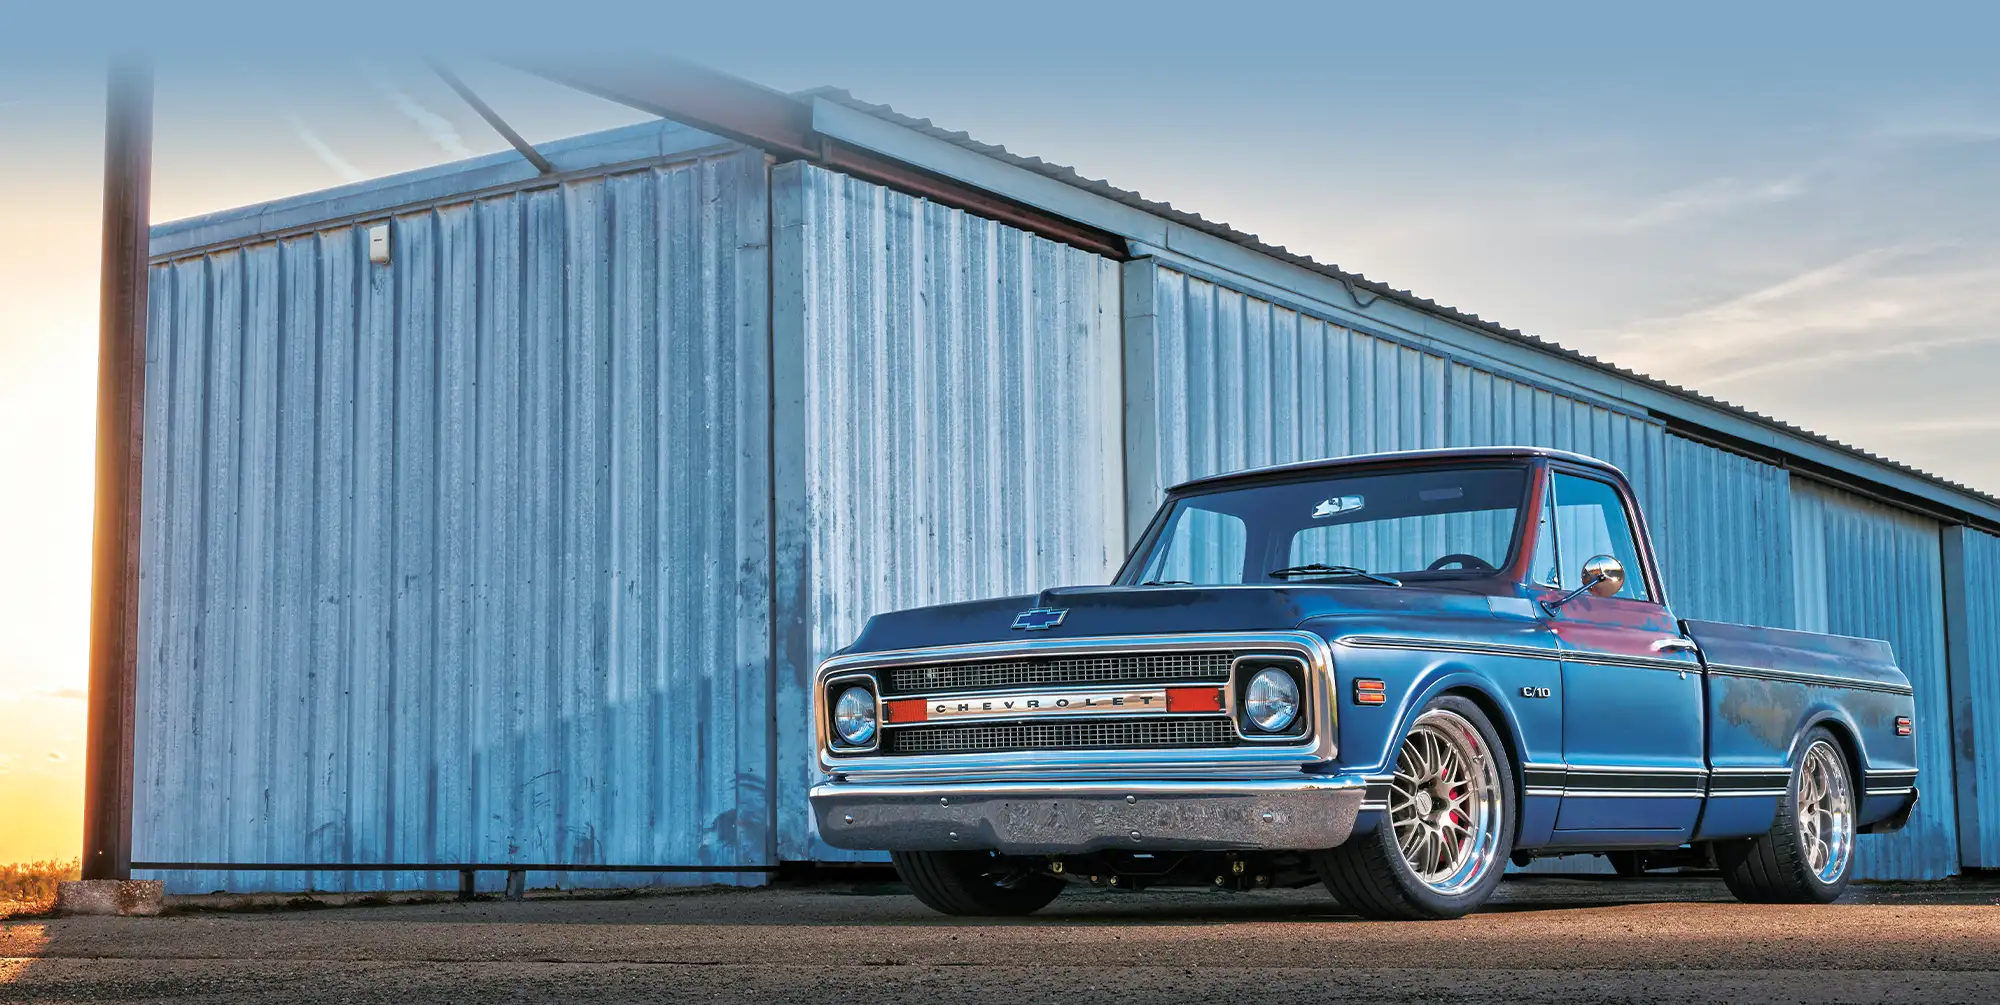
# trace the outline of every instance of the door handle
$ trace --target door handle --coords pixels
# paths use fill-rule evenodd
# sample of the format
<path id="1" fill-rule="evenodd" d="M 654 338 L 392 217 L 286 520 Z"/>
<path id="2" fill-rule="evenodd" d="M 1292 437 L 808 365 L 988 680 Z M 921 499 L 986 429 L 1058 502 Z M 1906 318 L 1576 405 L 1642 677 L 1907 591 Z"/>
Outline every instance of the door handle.
<path id="1" fill-rule="evenodd" d="M 1696 643 L 1689 639 L 1678 637 L 1658 639 L 1652 643 L 1651 648 L 1655 653 L 1685 652 L 1698 653 L 1698 647 Z M 1679 672 L 1681 680 L 1687 679 L 1687 670 L 1683 669 Z"/>

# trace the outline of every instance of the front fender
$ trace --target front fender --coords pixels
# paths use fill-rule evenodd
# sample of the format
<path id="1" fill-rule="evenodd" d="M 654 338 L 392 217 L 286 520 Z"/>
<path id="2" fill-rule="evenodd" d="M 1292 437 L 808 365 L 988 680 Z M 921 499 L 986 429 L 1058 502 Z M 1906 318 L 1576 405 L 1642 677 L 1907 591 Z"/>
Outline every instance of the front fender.
<path id="1" fill-rule="evenodd" d="M 1426 704 L 1442 693 L 1454 690 L 1472 695 L 1486 710 L 1515 764 L 1518 782 L 1522 764 L 1561 764 L 1561 676 L 1559 662 L 1501 654 L 1440 652 L 1355 645 L 1338 638 L 1334 642 L 1334 662 L 1341 684 L 1336 698 L 1340 703 L 1339 732 L 1340 768 L 1345 771 L 1380 777 L 1392 773 L 1397 745 Z M 1355 704 L 1353 682 L 1357 678 L 1383 680 L 1386 702 L 1377 706 Z"/>

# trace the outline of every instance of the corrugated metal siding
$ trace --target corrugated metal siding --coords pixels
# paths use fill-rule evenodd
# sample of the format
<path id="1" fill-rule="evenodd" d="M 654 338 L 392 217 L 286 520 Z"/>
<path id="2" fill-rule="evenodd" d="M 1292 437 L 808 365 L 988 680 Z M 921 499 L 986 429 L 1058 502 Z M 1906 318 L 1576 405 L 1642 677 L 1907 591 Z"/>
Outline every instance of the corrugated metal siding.
<path id="1" fill-rule="evenodd" d="M 1654 530 L 1674 612 L 1681 617 L 1785 628 L 1795 625 L 1790 575 L 1769 575 L 1792 567 L 1790 477 L 1784 469 L 1671 435 L 1667 439 L 1667 497 L 1665 527 Z"/>
<path id="2" fill-rule="evenodd" d="M 853 640 L 867 616 L 880 611 L 1038 590 L 1050 586 L 1107 582 L 1123 556 L 1117 263 L 967 214 L 819 168 L 801 168 L 777 189 L 798 225 L 779 232 L 801 243 L 803 339 L 811 664 Z M 782 856 L 788 859 L 854 857 L 821 844 L 812 834 L 803 790 L 813 778 L 806 680 L 813 666 L 800 664 L 788 689 L 798 707 L 783 711 Z"/>
<path id="3" fill-rule="evenodd" d="M 393 264 L 373 266 L 354 226 L 161 264 L 153 268 L 143 513 L 140 687 L 133 854 L 137 860 L 318 863 L 477 862 L 763 865 L 771 859 L 769 747 L 768 198 L 763 155 L 739 153 L 401 213 L 393 219 Z M 455 874 L 169 872 L 171 891 L 451 887 Z M 653 880 L 631 874 L 596 878 L 625 885 Z M 731 881 L 703 873 L 660 882 Z"/>
<path id="4" fill-rule="evenodd" d="M 1959 810 L 1968 817 L 1960 828 L 1965 865 L 1984 868 L 2000 868 L 2000 538 L 1970 530 L 1957 530 L 1960 577 L 1952 586 L 1962 590 L 1964 614 L 1953 626 L 1963 637 L 1952 641 L 1966 664 L 1962 673 L 1953 672 L 1954 685 L 1962 683 L 1962 694 L 1955 695 L 1954 712 L 1967 720 L 1953 723 L 1958 746 L 1959 792 L 1970 792 L 1970 804 L 1961 803 Z M 1921 783 L 1925 800 L 1941 780 L 1924 779 Z"/>
<path id="5" fill-rule="evenodd" d="M 1493 373 L 1397 342 L 1341 327 L 1313 315 L 1162 266 L 1153 267 L 1151 415 L 1156 445 L 1155 473 L 1145 492 L 1155 505 L 1166 487 L 1193 477 L 1289 461 L 1403 449 L 1518 444 L 1573 450 L 1618 463 L 1638 487 L 1650 518 L 1661 509 L 1665 454 L 1662 425 Z"/>
<path id="6" fill-rule="evenodd" d="M 1940 529 L 1935 522 L 1815 483 L 1797 480 L 1792 483 L 1794 578 L 1801 629 L 1887 640 L 1915 690 L 1921 799 L 1908 827 L 1897 833 L 1861 837 L 1855 875 L 1870 879 L 1940 879 L 1958 870 L 1958 848 L 1944 626 Z"/>
<path id="7" fill-rule="evenodd" d="M 1333 325 L 1321 319 L 1167 268 L 1154 268 L 1152 416 L 1157 441 L 1155 478 L 1144 494 L 1155 506 L 1167 486 L 1205 475 L 1303 459 L 1447 445 L 1447 361 L 1441 357 Z"/>
<path id="8" fill-rule="evenodd" d="M 1665 515 L 1665 432 L 1660 423 L 1455 362 L 1450 366 L 1449 446 L 1527 445 L 1567 450 L 1606 460 L 1618 466 L 1630 479 L 1654 533 L 1658 533 Z"/>

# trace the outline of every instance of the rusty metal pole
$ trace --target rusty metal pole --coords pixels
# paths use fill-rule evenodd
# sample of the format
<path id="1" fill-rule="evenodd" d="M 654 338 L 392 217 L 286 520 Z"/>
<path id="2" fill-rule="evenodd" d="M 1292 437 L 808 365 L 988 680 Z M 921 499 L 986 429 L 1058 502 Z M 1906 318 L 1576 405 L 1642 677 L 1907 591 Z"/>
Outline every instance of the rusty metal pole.
<path id="1" fill-rule="evenodd" d="M 151 66 L 141 59 L 115 62 L 108 77 L 103 214 L 90 651 L 82 874 L 85 879 L 130 879 L 138 604 L 138 529 L 149 244 L 149 212 L 153 101 Z"/>

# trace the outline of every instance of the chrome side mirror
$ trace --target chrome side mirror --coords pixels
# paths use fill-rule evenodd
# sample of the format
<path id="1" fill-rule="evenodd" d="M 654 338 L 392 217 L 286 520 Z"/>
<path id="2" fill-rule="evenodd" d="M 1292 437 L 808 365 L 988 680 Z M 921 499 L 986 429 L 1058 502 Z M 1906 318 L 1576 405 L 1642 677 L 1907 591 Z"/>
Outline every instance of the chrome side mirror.
<path id="1" fill-rule="evenodd" d="M 1572 600 L 1586 592 L 1605 597 L 1615 596 L 1624 586 L 1626 575 L 1623 565 L 1614 556 L 1598 555 L 1587 560 L 1582 567 L 1582 585 L 1554 601 L 1543 601 L 1541 606 L 1551 616 Z"/>
<path id="2" fill-rule="evenodd" d="M 1582 567 L 1582 581 L 1593 594 L 1604 597 L 1616 596 L 1622 589 L 1626 579 L 1626 572 L 1621 562 L 1611 555 L 1597 555 L 1587 560 Z"/>

